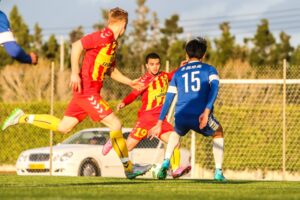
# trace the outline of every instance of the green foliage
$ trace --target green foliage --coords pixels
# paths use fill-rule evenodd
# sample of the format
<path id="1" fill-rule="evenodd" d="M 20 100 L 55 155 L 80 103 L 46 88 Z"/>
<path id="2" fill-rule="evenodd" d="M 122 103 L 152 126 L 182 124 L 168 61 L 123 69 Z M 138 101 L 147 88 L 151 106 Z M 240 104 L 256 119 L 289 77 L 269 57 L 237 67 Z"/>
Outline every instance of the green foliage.
<path id="1" fill-rule="evenodd" d="M 174 67 L 173 68 L 173 69 L 178 68 L 181 62 L 182 61 L 186 59 L 185 56 L 185 48 L 184 50 L 185 45 L 185 41 L 181 40 L 177 40 L 172 44 L 171 45 L 168 50 L 167 55 L 167 60 L 171 61 L 170 62 L 170 66 Z"/>
<path id="2" fill-rule="evenodd" d="M 224 65 L 228 60 L 233 59 L 234 54 L 235 42 L 235 37 L 231 35 L 230 31 L 230 27 L 228 22 L 223 22 L 225 23 L 220 24 L 220 28 L 222 32 L 222 34 L 220 38 L 214 40 L 216 48 L 215 56 L 216 56 L 219 63 L 216 64 L 220 65 Z"/>
<path id="3" fill-rule="evenodd" d="M 37 22 L 34 27 L 33 43 L 33 50 L 40 55 L 42 52 L 42 47 L 43 43 L 42 38 L 43 37 L 42 34 L 42 29 Z"/>
<path id="4" fill-rule="evenodd" d="M 299 65 L 300 63 L 300 45 L 299 45 L 292 54 L 291 59 L 291 64 L 294 65 Z"/>
<path id="5" fill-rule="evenodd" d="M 69 34 L 70 42 L 71 44 L 82 38 L 84 35 L 83 27 L 81 26 L 78 27 L 70 32 Z"/>
<path id="6" fill-rule="evenodd" d="M 173 15 L 168 19 L 165 20 L 165 27 L 161 29 L 161 33 L 163 33 L 168 40 L 169 41 L 171 42 L 177 39 L 177 35 L 183 32 L 183 28 L 179 26 L 178 25 L 179 17 L 176 13 L 175 15 Z"/>
<path id="7" fill-rule="evenodd" d="M 52 34 L 49 38 L 47 42 L 44 44 L 43 49 L 46 59 L 47 58 L 51 60 L 58 60 L 59 58 L 59 45 L 55 37 L 56 36 Z"/>
<path id="8" fill-rule="evenodd" d="M 260 25 L 258 25 L 256 33 L 252 41 L 254 45 L 254 46 L 251 51 L 249 59 L 251 64 L 255 66 L 277 65 L 274 63 L 272 63 L 273 58 L 271 52 L 276 48 L 275 45 L 275 39 L 273 35 L 269 29 L 269 23 L 267 19 L 262 19 Z"/>

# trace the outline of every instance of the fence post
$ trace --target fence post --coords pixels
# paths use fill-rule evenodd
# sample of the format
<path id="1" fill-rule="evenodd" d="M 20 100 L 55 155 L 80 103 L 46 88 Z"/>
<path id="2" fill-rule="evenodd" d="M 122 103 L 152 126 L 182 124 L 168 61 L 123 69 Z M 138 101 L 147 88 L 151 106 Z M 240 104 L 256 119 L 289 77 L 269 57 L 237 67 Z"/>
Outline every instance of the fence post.
<path id="1" fill-rule="evenodd" d="M 170 68 L 169 64 L 170 66 L 169 60 L 166 60 L 166 64 L 165 69 L 166 72 L 169 72 L 169 66 Z"/>
<path id="2" fill-rule="evenodd" d="M 65 53 L 64 44 L 64 39 L 62 35 L 60 38 L 60 71 L 63 72 L 64 70 L 64 57 Z"/>
<path id="3" fill-rule="evenodd" d="M 286 59 L 284 59 L 283 62 L 283 114 L 283 123 L 282 140 L 282 180 L 286 180 L 286 74 L 287 66 Z"/>
<path id="4" fill-rule="evenodd" d="M 53 107 L 54 101 L 54 62 L 51 62 L 51 92 L 50 109 L 50 115 L 53 115 L 53 109 L 54 105 Z M 53 132 L 54 131 L 50 130 L 50 153 L 49 160 L 50 158 L 49 168 L 50 176 L 52 176 L 52 165 L 53 149 Z"/>

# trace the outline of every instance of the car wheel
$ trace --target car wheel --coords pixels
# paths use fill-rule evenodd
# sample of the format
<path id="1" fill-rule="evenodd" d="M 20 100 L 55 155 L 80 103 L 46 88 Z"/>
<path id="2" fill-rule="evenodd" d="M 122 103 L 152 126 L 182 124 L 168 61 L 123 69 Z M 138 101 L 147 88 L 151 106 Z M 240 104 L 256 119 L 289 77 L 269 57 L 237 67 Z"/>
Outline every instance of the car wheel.
<path id="1" fill-rule="evenodd" d="M 96 163 L 96 162 L 91 159 L 87 159 L 83 161 L 79 170 L 79 175 L 82 176 L 101 176 L 101 174 L 100 169 Z"/>

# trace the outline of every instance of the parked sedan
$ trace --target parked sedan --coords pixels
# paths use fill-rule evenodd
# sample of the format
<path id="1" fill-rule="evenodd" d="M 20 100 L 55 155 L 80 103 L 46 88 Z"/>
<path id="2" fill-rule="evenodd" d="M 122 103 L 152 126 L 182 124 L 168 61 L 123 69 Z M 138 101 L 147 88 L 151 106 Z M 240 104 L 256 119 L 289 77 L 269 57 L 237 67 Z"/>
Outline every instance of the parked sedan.
<path id="1" fill-rule="evenodd" d="M 104 145 L 109 137 L 109 128 L 92 128 L 90 129 L 85 129 L 76 133 L 68 138 L 60 144 L 53 146 L 52 161 L 52 174 L 59 176 L 99 176 L 124 177 L 123 167 L 117 155 L 113 150 L 108 155 L 103 156 L 101 152 Z M 41 148 L 29 149 L 20 154 L 16 164 L 17 174 L 20 175 L 49 175 L 50 163 L 50 147 L 43 147 Z M 160 163 L 162 162 L 164 154 L 163 144 L 157 139 L 151 140 L 146 139 L 139 143 L 139 144 L 129 155 L 131 160 L 135 163 L 149 164 Z M 181 161 L 183 165 L 188 165 L 190 160 L 190 152 L 185 149 L 181 149 Z M 131 130 L 131 128 L 123 128 L 123 134 L 127 137 Z"/>

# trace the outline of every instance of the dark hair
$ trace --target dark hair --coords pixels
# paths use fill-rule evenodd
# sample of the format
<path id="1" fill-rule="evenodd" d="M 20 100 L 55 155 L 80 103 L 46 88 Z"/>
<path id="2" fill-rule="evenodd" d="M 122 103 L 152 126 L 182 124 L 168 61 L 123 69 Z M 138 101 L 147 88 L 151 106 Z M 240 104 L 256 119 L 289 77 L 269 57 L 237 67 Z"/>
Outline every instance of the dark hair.
<path id="1" fill-rule="evenodd" d="M 145 61 L 146 61 L 147 64 L 149 60 L 150 59 L 159 59 L 160 61 L 160 57 L 157 53 L 151 52 L 153 53 L 149 53 L 146 57 Z"/>
<path id="2" fill-rule="evenodd" d="M 187 54 L 189 58 L 196 58 L 201 59 L 204 55 L 206 51 L 207 47 L 207 43 L 205 39 L 201 37 L 197 37 L 196 39 L 191 40 L 186 44 L 185 49 Z"/>

